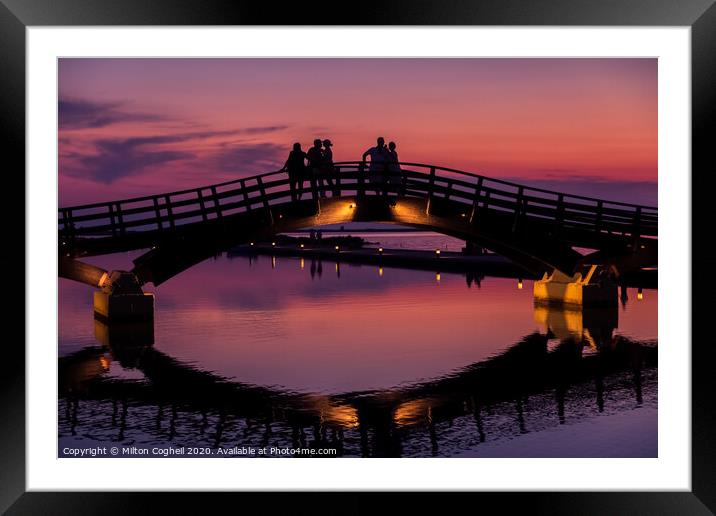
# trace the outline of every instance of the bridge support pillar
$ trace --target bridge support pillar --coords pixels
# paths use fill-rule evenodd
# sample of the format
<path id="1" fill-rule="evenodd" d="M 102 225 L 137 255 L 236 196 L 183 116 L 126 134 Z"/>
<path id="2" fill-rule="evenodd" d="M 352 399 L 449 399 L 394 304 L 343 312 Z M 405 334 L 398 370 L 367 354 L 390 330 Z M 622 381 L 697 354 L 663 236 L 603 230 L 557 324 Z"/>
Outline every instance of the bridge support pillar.
<path id="1" fill-rule="evenodd" d="M 154 314 L 154 295 L 150 293 L 144 293 L 137 278 L 133 273 L 124 271 L 113 271 L 103 277 L 99 284 L 100 290 L 94 292 L 94 313 L 96 318 L 105 321 L 113 322 L 120 321 L 152 321 Z"/>
<path id="2" fill-rule="evenodd" d="M 570 276 L 556 269 L 550 274 L 545 273 L 541 280 L 535 281 L 533 291 L 535 303 L 554 304 L 581 306 L 609 306 L 617 303 L 617 286 L 608 275 L 606 270 L 596 265 L 589 265 L 584 275 L 580 272 Z"/>

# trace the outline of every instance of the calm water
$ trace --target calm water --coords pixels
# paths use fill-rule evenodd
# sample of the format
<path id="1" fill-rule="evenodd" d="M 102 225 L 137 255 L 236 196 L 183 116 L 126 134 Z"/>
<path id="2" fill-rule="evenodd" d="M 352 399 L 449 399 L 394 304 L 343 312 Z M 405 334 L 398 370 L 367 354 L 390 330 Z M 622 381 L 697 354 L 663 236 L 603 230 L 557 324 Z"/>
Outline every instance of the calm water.
<path id="1" fill-rule="evenodd" d="M 657 456 L 657 450 L 657 291 L 646 290 L 641 301 L 631 289 L 627 303 L 612 311 L 583 313 L 533 307 L 531 282 L 485 277 L 469 284 L 464 275 L 340 264 L 288 258 L 223 256 L 203 262 L 156 288 L 155 327 L 109 328 L 92 320 L 92 289 L 61 279 L 59 286 L 60 447 L 114 443 L 122 446 L 283 447 L 334 448 L 340 456 Z M 460 249 L 462 242 L 427 233 L 413 234 L 365 234 L 365 238 L 387 247 Z M 95 258 L 88 261 L 107 268 L 129 268 L 134 253 Z"/>

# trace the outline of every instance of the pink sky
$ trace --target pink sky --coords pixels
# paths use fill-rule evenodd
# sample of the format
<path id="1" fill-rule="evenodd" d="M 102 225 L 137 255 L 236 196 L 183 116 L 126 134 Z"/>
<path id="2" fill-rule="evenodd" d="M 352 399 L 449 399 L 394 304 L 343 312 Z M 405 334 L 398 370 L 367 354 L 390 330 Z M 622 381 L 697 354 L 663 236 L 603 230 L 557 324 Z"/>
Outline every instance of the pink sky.
<path id="1" fill-rule="evenodd" d="M 60 205 L 78 204 L 188 188 L 279 169 L 296 140 L 306 148 L 316 136 L 334 141 L 334 160 L 356 160 L 380 136 L 396 142 L 400 160 L 435 164 L 572 192 L 656 205 L 657 169 L 657 59 L 107 59 L 61 59 L 59 66 L 59 141 Z"/>

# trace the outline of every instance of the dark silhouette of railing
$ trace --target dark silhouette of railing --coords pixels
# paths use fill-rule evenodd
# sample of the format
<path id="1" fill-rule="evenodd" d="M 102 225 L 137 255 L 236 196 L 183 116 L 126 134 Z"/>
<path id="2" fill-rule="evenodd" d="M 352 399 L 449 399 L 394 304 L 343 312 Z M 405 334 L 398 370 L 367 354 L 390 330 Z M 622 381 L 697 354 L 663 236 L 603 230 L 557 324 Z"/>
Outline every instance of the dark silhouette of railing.
<path id="1" fill-rule="evenodd" d="M 76 238 L 123 237 L 130 234 L 151 232 L 163 234 L 189 224 L 203 223 L 261 209 L 270 211 L 276 206 L 311 201 L 319 201 L 323 197 L 354 197 L 359 200 L 366 197 L 388 196 L 425 199 L 429 211 L 431 202 L 437 198 L 464 206 L 460 216 L 471 224 L 485 211 L 513 214 L 516 220 L 525 219 L 550 224 L 557 228 L 566 228 L 598 234 L 628 236 L 635 239 L 657 237 L 658 213 L 655 207 L 618 202 L 550 191 L 443 167 L 414 163 L 399 163 L 400 170 L 370 171 L 366 162 L 340 162 L 335 164 L 333 171 L 321 173 L 334 180 L 334 187 L 320 187 L 318 174 L 310 174 L 306 179 L 308 186 L 297 191 L 304 197 L 300 202 L 292 192 L 288 175 L 281 170 L 207 186 L 141 197 L 61 208 L 59 212 L 58 228 L 62 245 L 71 245 Z"/>

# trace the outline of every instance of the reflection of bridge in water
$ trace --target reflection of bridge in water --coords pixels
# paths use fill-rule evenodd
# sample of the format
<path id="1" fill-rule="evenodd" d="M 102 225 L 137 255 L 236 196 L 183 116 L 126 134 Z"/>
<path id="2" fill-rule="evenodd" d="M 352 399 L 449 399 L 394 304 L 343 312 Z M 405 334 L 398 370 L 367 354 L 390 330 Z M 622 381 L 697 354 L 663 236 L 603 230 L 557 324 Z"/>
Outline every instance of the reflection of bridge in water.
<path id="1" fill-rule="evenodd" d="M 616 312 L 575 313 L 536 308 L 535 319 L 545 325 L 545 333 L 532 333 L 499 355 L 440 378 L 384 391 L 353 392 L 332 395 L 304 394 L 246 384 L 192 368 L 153 348 L 152 325 L 110 326 L 96 321 L 96 335 L 105 347 L 91 347 L 60 359 L 60 392 L 65 401 L 60 421 L 63 434 L 72 435 L 79 432 L 107 440 L 138 442 L 137 432 L 143 433 L 155 445 L 175 445 L 203 443 L 202 446 L 255 446 L 336 447 L 343 455 L 394 456 L 439 453 L 442 445 L 450 454 L 450 443 L 441 443 L 441 435 L 455 423 L 473 421 L 472 438 L 478 443 L 507 433 L 518 435 L 534 430 L 527 421 L 542 427 L 592 415 L 609 409 L 609 401 L 623 405 L 625 393 L 631 392 L 631 407 L 642 403 L 644 383 L 655 392 L 656 348 L 653 342 L 639 342 L 615 335 Z M 141 380 L 127 380 L 105 376 L 113 360 L 126 369 L 141 372 Z"/>
<path id="2" fill-rule="evenodd" d="M 79 262 L 79 257 L 137 249 L 151 250 L 135 260 L 132 273 L 139 285 L 152 281 L 156 286 L 187 268 L 229 247 L 278 234 L 315 226 L 359 221 L 399 224 L 439 232 L 494 251 L 536 275 L 556 270 L 569 277 L 586 265 L 597 266 L 623 277 L 657 263 L 657 212 L 655 208 L 548 191 L 437 166 L 403 163 L 398 173 L 365 172 L 363 162 L 336 163 L 333 188 L 323 189 L 313 177 L 301 200 L 291 191 L 286 174 L 277 172 L 184 191 L 60 209 L 58 226 L 60 243 L 60 276 L 101 287 L 112 281 L 102 269 Z M 593 249 L 585 257 L 573 248 Z"/>

